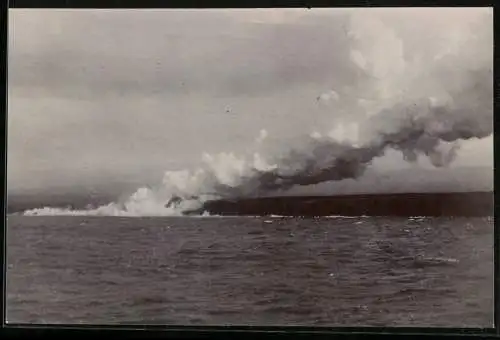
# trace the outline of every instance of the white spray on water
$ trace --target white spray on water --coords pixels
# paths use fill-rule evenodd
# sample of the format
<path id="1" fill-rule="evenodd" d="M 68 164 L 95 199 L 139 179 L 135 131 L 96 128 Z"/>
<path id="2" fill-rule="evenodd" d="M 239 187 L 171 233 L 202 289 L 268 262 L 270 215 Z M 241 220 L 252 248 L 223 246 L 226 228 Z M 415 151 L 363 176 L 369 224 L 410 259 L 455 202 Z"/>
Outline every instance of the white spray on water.
<path id="1" fill-rule="evenodd" d="M 277 190 L 285 190 L 297 185 L 308 185 L 361 176 L 374 158 L 383 156 L 388 148 L 400 150 L 408 162 L 415 162 L 420 155 L 426 156 L 435 167 L 447 166 L 454 160 L 461 141 L 490 136 L 493 132 L 493 56 L 492 25 L 481 24 L 482 16 L 466 25 L 450 27 L 453 39 L 444 40 L 437 52 L 408 56 L 403 41 L 389 25 L 375 16 L 367 17 L 366 11 L 360 16 L 353 14 L 349 34 L 352 41 L 351 60 L 361 71 L 368 75 L 367 81 L 349 92 L 330 89 L 316 97 L 319 106 L 332 111 L 332 127 L 323 131 L 311 131 L 309 136 L 290 141 L 288 149 L 268 154 L 266 144 L 269 133 L 263 129 L 255 141 L 255 151 L 248 154 L 236 155 L 230 152 L 223 152 L 215 155 L 203 154 L 200 168 L 192 170 L 166 171 L 161 184 L 154 188 L 140 188 L 124 202 L 112 203 L 95 209 L 81 210 L 47 208 L 24 211 L 24 215 L 95 215 L 118 216 L 176 216 L 191 211 L 202 212 L 203 203 L 211 199 L 255 196 Z M 361 118 L 357 115 L 336 115 L 343 102 L 356 103 L 347 109 L 365 113 Z"/>

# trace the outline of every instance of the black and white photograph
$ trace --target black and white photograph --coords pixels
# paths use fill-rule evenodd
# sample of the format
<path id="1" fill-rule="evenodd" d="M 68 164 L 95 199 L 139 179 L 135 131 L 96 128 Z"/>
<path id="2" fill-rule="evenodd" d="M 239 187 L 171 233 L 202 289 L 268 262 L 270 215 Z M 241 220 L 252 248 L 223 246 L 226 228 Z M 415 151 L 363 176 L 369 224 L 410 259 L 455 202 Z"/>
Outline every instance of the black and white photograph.
<path id="1" fill-rule="evenodd" d="M 493 8 L 409 8 L 129 9 L 10 9 L 8 13 L 8 52 L 6 274 L 6 324 L 243 326 L 492 328 L 494 319 L 493 86 Z"/>

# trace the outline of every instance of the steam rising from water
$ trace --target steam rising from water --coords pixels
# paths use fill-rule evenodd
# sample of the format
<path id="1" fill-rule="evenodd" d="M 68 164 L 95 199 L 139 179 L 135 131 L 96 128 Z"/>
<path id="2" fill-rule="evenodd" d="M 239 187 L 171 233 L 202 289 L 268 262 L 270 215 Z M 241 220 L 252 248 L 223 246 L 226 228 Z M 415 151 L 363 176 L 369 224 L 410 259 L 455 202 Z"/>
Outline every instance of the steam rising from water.
<path id="1" fill-rule="evenodd" d="M 473 138 L 485 138 L 493 133 L 492 27 L 476 22 L 463 26 L 453 39 L 443 43 L 440 52 L 407 56 L 404 41 L 399 38 L 396 31 L 376 17 L 368 18 L 365 12 L 362 18 L 353 14 L 349 35 L 351 42 L 351 60 L 367 78 L 358 88 L 344 89 L 327 89 L 316 98 L 319 110 L 327 110 L 331 115 L 331 126 L 321 131 L 304 131 L 311 134 L 285 142 L 287 148 L 274 146 L 268 139 L 273 133 L 263 129 L 257 137 L 252 152 L 239 155 L 227 151 L 214 155 L 203 153 L 199 169 L 166 172 L 161 184 L 154 188 L 140 188 L 124 202 L 115 202 L 98 208 L 81 211 L 48 208 L 25 211 L 26 215 L 107 215 L 122 216 L 163 215 L 181 215 L 185 212 L 200 209 L 205 201 L 211 199 L 261 195 L 277 190 L 285 190 L 297 185 L 308 185 L 362 176 L 365 170 L 375 158 L 380 157 L 390 148 L 401 151 L 408 162 L 416 162 L 419 156 L 427 157 L 435 167 L 448 166 L 455 158 L 461 142 Z"/>

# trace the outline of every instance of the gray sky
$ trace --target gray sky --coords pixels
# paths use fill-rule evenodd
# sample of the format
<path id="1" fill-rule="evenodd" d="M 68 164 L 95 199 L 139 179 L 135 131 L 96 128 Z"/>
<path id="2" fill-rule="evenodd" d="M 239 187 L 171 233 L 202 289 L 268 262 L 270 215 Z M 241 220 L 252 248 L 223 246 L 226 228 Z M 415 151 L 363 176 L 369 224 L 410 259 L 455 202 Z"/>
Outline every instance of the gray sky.
<path id="1" fill-rule="evenodd" d="M 260 130 L 265 128 L 273 138 L 280 140 L 311 132 L 332 121 L 331 108 L 319 106 L 315 97 L 332 89 L 341 92 L 361 86 L 368 77 L 352 61 L 349 36 L 346 27 L 354 10 L 168 10 L 17 10 L 9 10 L 8 183 L 10 190 L 41 189 L 57 185 L 67 186 L 111 181 L 160 182 L 163 171 L 184 168 L 198 164 L 202 153 L 224 151 L 243 152 L 251 148 Z M 399 28 L 395 31 L 403 43 L 403 52 L 408 60 L 420 54 L 436 54 L 445 41 L 460 39 L 465 27 L 479 18 L 492 32 L 492 16 L 473 9 L 405 9 L 393 10 L 373 9 L 356 12 L 359 19 L 366 13 Z M 457 159 L 448 171 L 465 166 L 493 167 L 493 142 L 491 138 L 463 143 Z M 378 169 L 410 167 L 395 151 L 375 163 Z M 424 162 L 417 166 L 430 167 Z"/>

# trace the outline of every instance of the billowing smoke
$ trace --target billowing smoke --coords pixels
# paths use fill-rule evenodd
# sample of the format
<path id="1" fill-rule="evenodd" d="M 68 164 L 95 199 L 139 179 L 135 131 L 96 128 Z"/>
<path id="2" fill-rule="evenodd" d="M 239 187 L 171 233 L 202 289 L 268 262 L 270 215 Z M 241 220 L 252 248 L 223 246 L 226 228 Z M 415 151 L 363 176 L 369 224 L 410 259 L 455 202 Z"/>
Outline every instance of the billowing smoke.
<path id="1" fill-rule="evenodd" d="M 365 80 L 355 89 L 326 89 L 315 98 L 321 110 L 330 110 L 332 123 L 329 129 L 309 131 L 310 135 L 283 142 L 279 148 L 271 147 L 272 131 L 261 129 L 253 151 L 243 155 L 224 152 L 216 155 L 203 154 L 201 166 L 196 170 L 166 171 L 161 185 L 155 188 L 142 188 L 124 202 L 113 203 L 84 213 L 99 215 L 175 215 L 199 209 L 206 200 L 260 195 L 301 185 L 309 185 L 360 177 L 375 158 L 380 157 L 389 149 L 399 150 L 407 161 L 414 162 L 420 157 L 427 157 L 435 167 L 448 166 L 455 158 L 461 143 L 472 138 L 483 138 L 493 134 L 493 49 L 491 12 L 482 13 L 466 23 L 450 25 L 449 39 L 441 41 L 440 48 L 416 51 L 410 42 L 401 38 L 389 20 L 367 15 L 365 10 L 362 16 L 353 14 L 349 34 L 352 43 L 351 60 L 365 76 Z M 69 210 L 29 210 L 25 214 L 82 214 Z M 353 114 L 336 114 L 347 109 L 352 110 Z"/>

